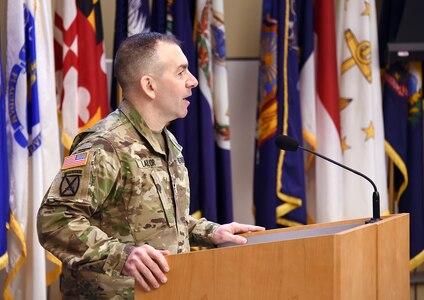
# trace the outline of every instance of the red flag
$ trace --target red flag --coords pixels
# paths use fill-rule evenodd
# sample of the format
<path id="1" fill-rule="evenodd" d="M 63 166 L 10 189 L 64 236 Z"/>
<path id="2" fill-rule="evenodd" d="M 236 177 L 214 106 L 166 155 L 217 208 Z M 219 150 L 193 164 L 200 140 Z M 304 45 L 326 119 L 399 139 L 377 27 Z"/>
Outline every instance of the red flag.
<path id="1" fill-rule="evenodd" d="M 109 110 L 108 104 L 106 66 L 101 14 L 100 0 L 92 1 L 72 1 L 58 0 L 55 15 L 55 49 L 57 92 L 59 99 L 59 113 L 62 132 L 62 142 L 66 149 L 70 147 L 72 140 L 77 133 L 91 126 L 108 114 Z"/>

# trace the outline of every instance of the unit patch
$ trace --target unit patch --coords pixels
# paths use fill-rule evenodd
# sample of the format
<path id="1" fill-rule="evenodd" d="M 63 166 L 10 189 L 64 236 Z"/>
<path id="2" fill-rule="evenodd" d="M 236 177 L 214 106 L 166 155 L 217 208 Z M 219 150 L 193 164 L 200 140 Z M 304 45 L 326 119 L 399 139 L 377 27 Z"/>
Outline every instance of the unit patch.
<path id="1" fill-rule="evenodd" d="M 62 180 L 60 184 L 60 195 L 63 196 L 74 196 L 77 192 L 79 188 L 81 174 L 75 173 L 65 173 L 62 178 Z"/>

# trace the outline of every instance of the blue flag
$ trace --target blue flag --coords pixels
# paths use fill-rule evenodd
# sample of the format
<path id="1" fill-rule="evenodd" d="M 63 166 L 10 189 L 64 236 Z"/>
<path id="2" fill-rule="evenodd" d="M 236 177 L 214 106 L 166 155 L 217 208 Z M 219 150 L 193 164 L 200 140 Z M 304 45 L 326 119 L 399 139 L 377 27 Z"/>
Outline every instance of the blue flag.
<path id="1" fill-rule="evenodd" d="M 275 145 L 275 136 L 282 134 L 288 135 L 296 139 L 302 144 L 302 135 L 299 96 L 297 88 L 298 78 L 298 56 L 295 9 L 290 8 L 291 1 L 264 0 L 263 5 L 263 10 L 261 44 L 261 55 L 259 79 L 258 129 L 256 144 L 256 149 L 254 183 L 254 197 L 256 224 L 270 228 L 274 228 L 278 226 L 291 226 L 306 223 L 305 190 L 304 168 L 303 153 L 280 151 Z"/>
<path id="2" fill-rule="evenodd" d="M 423 157 L 423 129 L 422 62 L 394 63 L 388 64 L 385 56 L 388 42 L 392 42 L 396 37 L 405 3 L 405 0 L 386 0 L 382 8 L 379 35 L 380 61 L 385 70 L 383 74 L 384 83 L 383 98 L 383 105 L 386 151 L 390 161 L 390 167 L 394 169 L 394 191 L 393 200 L 398 203 L 399 212 L 406 212 L 410 214 L 410 269 L 413 270 L 424 263 L 424 191 L 423 182 L 424 178 Z"/>
<path id="3" fill-rule="evenodd" d="M 384 75 L 385 85 L 383 97 L 386 145 L 386 150 L 389 157 L 395 167 L 394 171 L 395 189 L 395 199 L 399 204 L 399 212 L 406 212 L 410 214 L 410 262 L 411 270 L 424 263 L 424 191 L 423 180 L 424 176 L 423 159 L 423 108 L 422 85 L 422 66 L 420 62 L 406 64 L 396 63 L 389 65 Z"/>
<path id="4" fill-rule="evenodd" d="M 136 33 L 145 32 L 150 30 L 150 25 L 149 0 L 117 0 L 116 5 L 115 21 L 114 44 L 114 48 L 113 57 L 115 57 L 117 51 L 122 41 L 128 37 Z M 110 104 L 112 110 L 116 109 L 122 96 L 119 90 L 113 69 Z"/>
<path id="5" fill-rule="evenodd" d="M 226 223 L 232 221 L 231 177 L 227 174 L 227 178 L 222 175 L 223 168 L 217 166 L 222 156 L 215 142 L 215 133 L 211 108 L 203 94 L 197 88 L 192 90 L 192 95 L 189 99 L 190 103 L 188 115 L 183 119 L 179 119 L 172 122 L 169 128 L 183 147 L 183 151 L 190 178 L 190 212 L 198 217 L 202 216 L 209 220 L 221 223 Z M 189 0 L 163 1 L 154 1 L 152 8 L 152 31 L 173 34 L 181 43 L 181 47 L 188 60 L 190 72 L 198 79 L 198 68 L 196 47 L 193 40 L 194 2 Z M 229 154 L 227 162 L 229 167 Z"/>
<path id="6" fill-rule="evenodd" d="M 5 103 L 6 99 L 5 94 L 5 83 L 3 75 L 2 61 L 0 56 L 0 270 L 4 268 L 8 263 L 7 248 L 7 230 L 6 226 L 9 221 L 9 183 L 8 160 L 7 147 L 6 124 L 6 118 Z"/>

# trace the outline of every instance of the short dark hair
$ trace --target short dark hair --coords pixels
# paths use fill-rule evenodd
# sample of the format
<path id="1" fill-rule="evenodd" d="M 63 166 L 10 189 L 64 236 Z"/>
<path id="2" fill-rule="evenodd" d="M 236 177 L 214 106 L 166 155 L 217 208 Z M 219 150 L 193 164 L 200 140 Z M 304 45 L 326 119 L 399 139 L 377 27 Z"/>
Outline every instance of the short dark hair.
<path id="1" fill-rule="evenodd" d="M 123 90 L 125 90 L 135 83 L 139 81 L 141 77 L 154 68 L 154 64 L 157 63 L 158 59 L 156 52 L 156 47 L 159 42 L 163 42 L 173 44 L 180 46 L 180 41 L 171 35 L 162 34 L 157 32 L 150 32 L 146 33 L 140 33 L 129 37 L 122 42 L 116 54 L 114 62 L 114 71 L 118 82 L 121 86 Z"/>

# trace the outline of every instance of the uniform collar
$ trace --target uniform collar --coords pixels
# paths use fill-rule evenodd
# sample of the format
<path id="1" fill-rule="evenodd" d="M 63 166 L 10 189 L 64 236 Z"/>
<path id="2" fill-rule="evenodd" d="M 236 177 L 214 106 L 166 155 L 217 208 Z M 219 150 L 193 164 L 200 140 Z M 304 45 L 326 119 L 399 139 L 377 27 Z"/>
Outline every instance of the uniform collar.
<path id="1" fill-rule="evenodd" d="M 154 134 L 142 117 L 135 108 L 129 101 L 124 99 L 119 106 L 119 110 L 124 114 L 134 127 L 147 141 L 150 144 L 154 151 L 163 155 L 167 155 L 162 149 Z M 165 127 L 164 129 L 167 142 L 169 149 L 170 159 L 177 157 L 176 153 L 181 153 L 183 147 L 179 145 L 175 138 Z"/>

